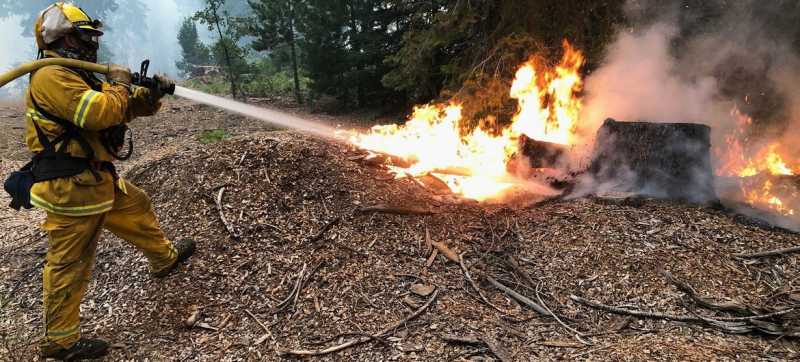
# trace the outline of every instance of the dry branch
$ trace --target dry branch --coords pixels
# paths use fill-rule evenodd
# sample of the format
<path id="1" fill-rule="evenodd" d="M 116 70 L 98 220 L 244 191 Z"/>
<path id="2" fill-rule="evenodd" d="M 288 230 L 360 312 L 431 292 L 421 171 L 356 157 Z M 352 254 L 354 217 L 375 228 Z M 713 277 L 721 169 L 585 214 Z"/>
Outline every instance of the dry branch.
<path id="1" fill-rule="evenodd" d="M 537 283 L 524 271 L 514 257 L 509 255 L 507 259 L 507 263 L 511 266 L 515 273 L 519 275 L 525 282 L 529 284 L 530 287 L 536 287 Z"/>
<path id="2" fill-rule="evenodd" d="M 476 291 L 483 302 L 494 309 L 503 314 L 510 314 L 509 312 L 502 309 L 491 303 L 488 299 L 479 288 L 476 282 L 472 278 L 467 267 L 466 266 L 463 259 L 463 254 L 459 254 L 459 263 L 462 270 L 467 280 L 475 291 Z"/>
<path id="3" fill-rule="evenodd" d="M 638 310 L 634 310 L 606 305 L 598 302 L 588 300 L 571 294 L 570 299 L 585 306 L 615 314 L 632 316 L 641 318 L 656 319 L 660 319 L 683 322 L 702 322 L 702 318 L 685 315 L 674 315 L 651 312 L 647 312 Z"/>
<path id="4" fill-rule="evenodd" d="M 238 239 L 240 237 L 233 226 L 226 218 L 224 213 L 224 209 L 222 204 L 222 200 L 225 189 L 225 187 L 221 187 L 218 193 L 216 198 L 214 200 L 216 204 L 219 214 L 220 219 L 224 225 L 226 230 L 234 239 Z"/>
<path id="5" fill-rule="evenodd" d="M 391 333 L 396 329 L 416 318 L 431 306 L 438 296 L 439 292 L 438 288 L 426 303 L 412 314 L 401 320 L 389 326 L 377 334 L 352 340 L 339 345 L 330 347 L 326 349 L 316 350 L 279 350 L 278 353 L 281 356 L 319 356 L 337 352 L 348 348 L 368 342 L 372 340 L 380 338 L 385 335 Z"/>
<path id="6" fill-rule="evenodd" d="M 592 343 L 584 341 L 580 337 L 584 336 L 582 333 L 572 328 L 563 322 L 544 302 L 537 291 L 536 295 L 538 300 L 540 304 L 559 324 L 567 330 L 575 335 L 576 339 L 584 345 L 593 345 Z"/>
<path id="7" fill-rule="evenodd" d="M 296 303 L 297 295 L 299 295 L 300 290 L 305 277 L 306 264 L 304 264 L 299 274 L 298 274 L 296 282 L 290 294 L 273 309 L 273 314 L 277 313 L 285 309 L 294 303 Z"/>
<path id="8" fill-rule="evenodd" d="M 674 315 L 623 308 L 606 305 L 598 302 L 588 300 L 571 294 L 570 298 L 577 303 L 593 308 L 616 314 L 632 316 L 641 318 L 671 320 L 680 322 L 704 324 L 718 329 L 726 333 L 733 334 L 743 334 L 755 331 L 774 335 L 789 336 L 800 336 L 800 332 L 790 329 L 787 330 L 783 325 L 764 321 L 762 320 L 778 317 L 795 311 L 795 309 L 791 308 L 767 314 L 742 317 L 707 317 L 696 314 L 694 316 L 684 315 Z"/>
<path id="9" fill-rule="evenodd" d="M 260 338 L 260 342 L 256 342 L 257 345 L 263 342 L 267 338 L 271 338 L 272 334 L 267 326 L 256 317 L 252 312 L 245 308 L 245 312 L 265 331 L 265 335 L 264 336 Z"/>
<path id="10" fill-rule="evenodd" d="M 490 276 L 486 276 L 486 279 L 497 288 L 514 299 L 523 304 L 533 309 L 540 314 L 547 316 L 553 316 L 546 309 L 541 306 L 530 299 L 508 287 L 502 284 Z"/>
<path id="11" fill-rule="evenodd" d="M 370 213 L 368 212 L 382 213 L 400 215 L 432 215 L 435 213 L 428 209 L 424 209 L 405 207 L 394 206 L 382 204 L 378 204 L 380 205 L 368 206 L 359 208 L 356 212 L 363 213 Z"/>
<path id="12" fill-rule="evenodd" d="M 319 241 L 324 235 L 326 233 L 334 226 L 338 224 L 342 221 L 342 217 L 336 217 L 324 225 L 316 235 L 309 239 L 308 243 L 313 243 Z"/>
<path id="13" fill-rule="evenodd" d="M 700 306 L 707 309 L 717 311 L 729 312 L 740 315 L 755 314 L 745 307 L 735 303 L 726 303 L 722 304 L 713 302 L 711 298 L 705 297 L 698 294 L 690 284 L 679 280 L 669 272 L 660 268 L 659 271 L 667 280 L 669 282 L 675 286 Z"/>
<path id="14" fill-rule="evenodd" d="M 800 253 L 800 246 L 793 247 L 766 251 L 750 254 L 739 254 L 733 255 L 738 258 L 749 259 L 765 257 L 786 255 L 796 253 Z"/>

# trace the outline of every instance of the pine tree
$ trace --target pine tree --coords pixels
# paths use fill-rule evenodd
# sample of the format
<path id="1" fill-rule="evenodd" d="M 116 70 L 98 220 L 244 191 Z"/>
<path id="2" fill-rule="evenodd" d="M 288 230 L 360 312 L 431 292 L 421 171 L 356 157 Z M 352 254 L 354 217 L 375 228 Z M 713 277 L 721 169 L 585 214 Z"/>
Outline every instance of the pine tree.
<path id="1" fill-rule="evenodd" d="M 212 47 L 212 51 L 217 64 L 222 66 L 228 76 L 230 84 L 231 95 L 235 98 L 241 93 L 240 85 L 241 81 L 241 75 L 247 70 L 247 64 L 244 58 L 244 50 L 237 45 L 240 37 L 235 20 L 230 17 L 228 10 L 225 10 L 226 0 L 205 0 L 206 7 L 194 15 L 194 19 L 198 20 L 207 25 L 209 30 L 216 31 L 219 37 L 217 41 Z"/>
<path id="2" fill-rule="evenodd" d="M 197 65 L 207 65 L 210 61 L 210 54 L 209 50 L 200 40 L 195 22 L 190 18 L 185 18 L 178 33 L 178 38 L 182 51 L 182 59 L 175 64 L 184 75 L 191 74 Z"/>
<path id="3" fill-rule="evenodd" d="M 290 50 L 295 96 L 298 103 L 302 104 L 303 100 L 300 90 L 299 67 L 297 44 L 297 20 L 296 13 L 299 0 L 247 0 L 254 12 L 253 21 L 247 22 L 245 27 L 248 34 L 257 38 L 252 44 L 253 49 L 257 51 L 273 51 L 280 46 L 288 46 Z"/>

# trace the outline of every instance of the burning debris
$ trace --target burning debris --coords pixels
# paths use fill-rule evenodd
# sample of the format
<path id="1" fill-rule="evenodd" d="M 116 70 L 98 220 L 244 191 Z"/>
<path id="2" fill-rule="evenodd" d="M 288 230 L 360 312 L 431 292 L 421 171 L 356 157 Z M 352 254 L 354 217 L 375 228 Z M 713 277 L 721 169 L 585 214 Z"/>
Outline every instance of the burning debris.
<path id="1" fill-rule="evenodd" d="M 481 201 L 499 198 L 517 186 L 521 186 L 529 182 L 520 178 L 509 170 L 509 162 L 518 154 L 523 138 L 569 146 L 573 144 L 581 103 L 578 95 L 583 87 L 580 71 L 585 61 L 582 53 L 571 46 L 568 42 L 564 42 L 564 55 L 559 65 L 552 69 L 546 69 L 537 65 L 536 61 L 529 61 L 518 70 L 510 91 L 511 97 L 517 100 L 519 108 L 510 125 L 499 130 L 489 130 L 478 128 L 466 131 L 459 104 L 429 105 L 416 108 L 410 120 L 403 125 L 375 126 L 366 134 L 354 133 L 349 134 L 350 142 L 365 150 L 398 156 L 411 163 L 410 167 L 388 165 L 399 177 L 417 177 L 430 174 L 443 180 L 455 194 Z"/>
<path id="2" fill-rule="evenodd" d="M 368 159 L 386 166 L 398 178 L 441 180 L 445 190 L 460 197 L 480 201 L 501 200 L 518 190 L 571 197 L 608 192 L 631 192 L 641 195 L 700 203 L 714 203 L 718 195 L 784 216 L 796 216 L 800 201 L 797 185 L 778 180 L 774 177 L 793 177 L 800 172 L 800 164 L 792 165 L 779 143 L 771 143 L 749 156 L 744 150 L 752 120 L 736 110 L 731 114 L 739 125 L 726 139 L 727 145 L 715 145 L 712 158 L 712 129 L 705 125 L 686 123 L 607 122 L 596 130 L 596 135 L 588 146 L 584 141 L 586 130 L 581 121 L 583 80 L 580 73 L 585 61 L 581 52 L 565 41 L 563 58 L 554 68 L 543 67 L 537 61 L 529 61 L 520 67 L 511 86 L 510 97 L 517 102 L 518 108 L 509 125 L 496 129 L 481 127 L 466 129 L 459 103 L 418 106 L 409 120 L 403 125 L 377 126 L 365 133 L 351 132 L 346 134 L 352 144 L 371 153 Z M 730 193 L 729 181 L 721 183 L 720 178 L 736 177 L 737 193 Z"/>

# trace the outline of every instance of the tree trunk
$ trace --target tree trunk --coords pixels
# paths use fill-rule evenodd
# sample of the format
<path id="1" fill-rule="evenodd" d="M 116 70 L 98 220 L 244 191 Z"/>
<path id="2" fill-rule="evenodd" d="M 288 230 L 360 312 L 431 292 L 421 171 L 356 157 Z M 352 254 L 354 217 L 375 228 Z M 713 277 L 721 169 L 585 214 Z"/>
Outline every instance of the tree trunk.
<path id="1" fill-rule="evenodd" d="M 223 51 L 228 68 L 228 72 L 229 80 L 231 84 L 231 94 L 234 99 L 238 98 L 237 97 L 237 83 L 232 64 L 231 58 L 221 30 L 220 20 L 218 15 L 216 5 L 212 9 L 214 15 L 214 19 L 215 23 L 220 39 L 220 43 L 223 48 Z"/>
<path id="2" fill-rule="evenodd" d="M 357 71 L 355 79 L 356 87 L 356 101 L 358 107 L 363 107 L 366 102 L 364 91 L 363 82 L 364 82 L 363 77 L 364 70 L 363 61 L 360 55 L 362 51 L 362 47 L 359 39 L 360 31 L 358 25 L 358 20 L 356 14 L 356 5 L 351 0 L 349 3 L 349 13 L 352 38 L 353 53 L 357 55 L 355 58 L 356 62 L 355 66 Z"/>
<path id="3" fill-rule="evenodd" d="M 644 195 L 702 203 L 715 202 L 717 198 L 714 188 L 710 154 L 710 128 L 701 124 L 670 123 L 619 122 L 608 118 L 598 132 L 594 157 L 589 171 L 597 184 L 606 187 L 597 187 L 615 191 L 640 193 Z"/>
<path id="4" fill-rule="evenodd" d="M 291 54 L 293 70 L 294 84 L 294 91 L 297 103 L 299 104 L 303 104 L 303 99 L 300 90 L 300 85 L 298 63 L 296 51 L 295 26 L 295 22 L 294 1 L 290 1 L 290 18 L 288 40 L 289 38 L 289 44 L 291 48 Z"/>

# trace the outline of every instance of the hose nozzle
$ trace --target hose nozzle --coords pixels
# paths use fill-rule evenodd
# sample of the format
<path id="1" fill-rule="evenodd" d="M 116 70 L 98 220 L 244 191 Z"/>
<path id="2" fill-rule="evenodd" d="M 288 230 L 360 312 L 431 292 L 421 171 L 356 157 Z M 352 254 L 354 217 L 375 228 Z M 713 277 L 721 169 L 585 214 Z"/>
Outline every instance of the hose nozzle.
<path id="1" fill-rule="evenodd" d="M 171 83 L 163 83 L 159 81 L 158 77 L 148 77 L 148 72 L 150 63 L 150 59 L 142 61 L 140 72 L 132 73 L 132 83 L 135 85 L 148 88 L 152 90 L 156 90 L 162 94 L 174 95 L 175 91 L 175 84 Z"/>

